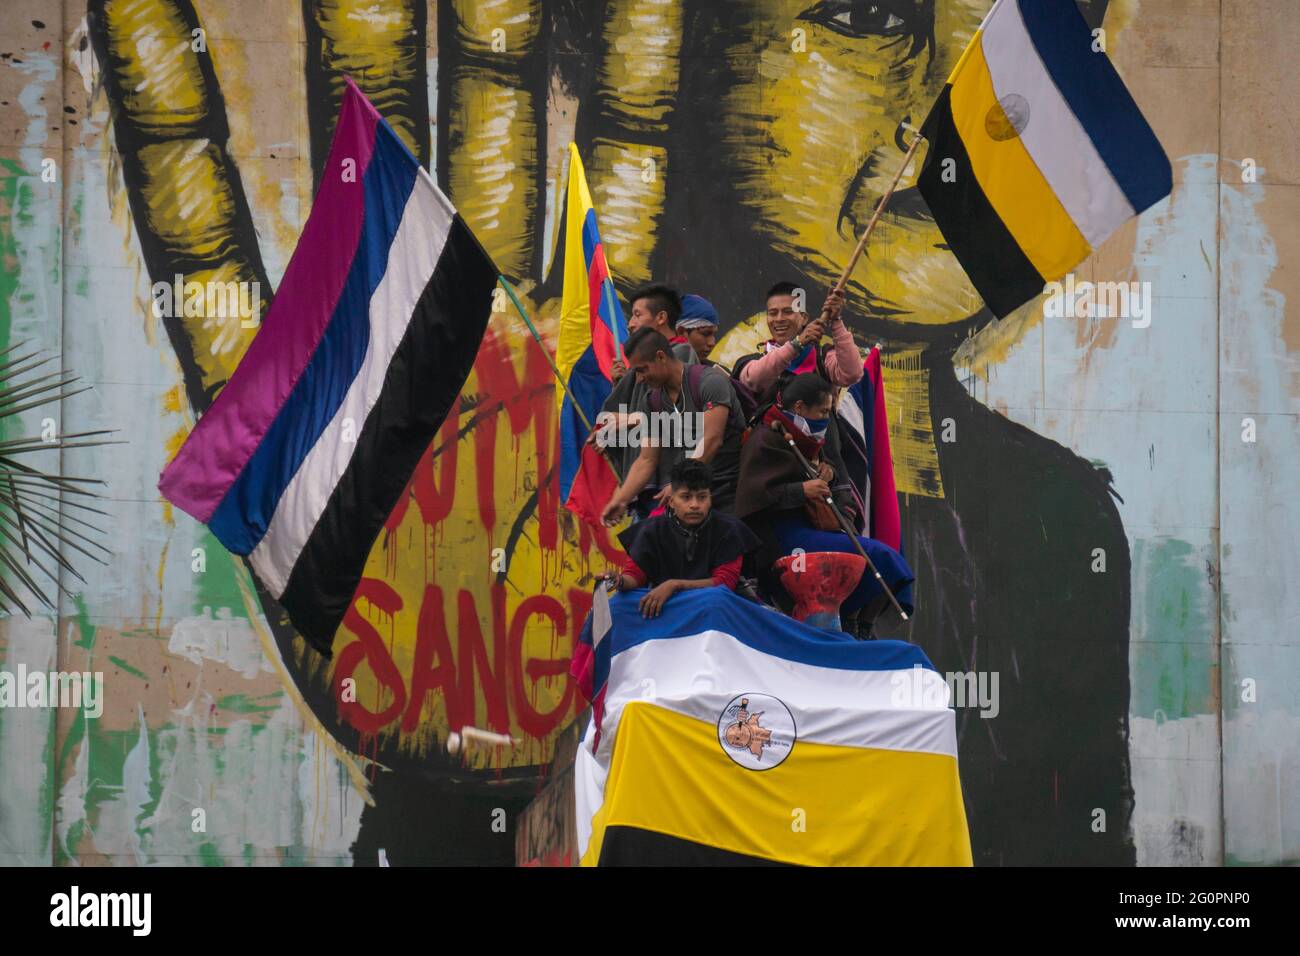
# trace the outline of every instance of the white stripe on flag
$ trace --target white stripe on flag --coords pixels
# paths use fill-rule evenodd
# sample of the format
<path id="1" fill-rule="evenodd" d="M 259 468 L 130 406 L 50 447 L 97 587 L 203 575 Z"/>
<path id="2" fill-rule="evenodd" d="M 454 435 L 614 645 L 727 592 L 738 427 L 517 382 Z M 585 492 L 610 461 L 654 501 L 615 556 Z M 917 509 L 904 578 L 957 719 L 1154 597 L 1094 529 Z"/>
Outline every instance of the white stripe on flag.
<path id="1" fill-rule="evenodd" d="M 1091 140 L 1049 75 L 1026 29 L 1016 2 L 1000 2 L 985 20 L 982 29 L 982 49 L 998 100 L 1017 94 L 1029 104 L 1028 122 L 1019 135 L 1022 143 L 1083 236 L 1095 250 L 1119 226 L 1135 214 L 1132 207 Z"/>
<path id="2" fill-rule="evenodd" d="M 392 359 L 404 336 L 415 309 L 432 275 L 448 238 L 455 210 L 421 167 L 389 251 L 386 270 L 369 303 L 370 338 L 364 359 L 339 408 L 285 489 L 266 532 L 249 558 L 256 572 L 277 598 L 283 593 L 296 562 L 352 458 L 356 443 L 343 441 L 344 423 L 350 418 L 354 436 L 358 436 L 382 390 Z"/>
<path id="3" fill-rule="evenodd" d="M 800 740 L 845 746 L 936 753 L 956 757 L 955 713 L 948 708 L 949 690 L 943 676 L 931 669 L 869 671 L 840 669 L 793 662 L 757 651 L 726 633 L 712 629 L 690 637 L 650 640 L 618 653 L 611 662 L 597 759 L 607 764 L 614 743 L 618 718 L 624 705 L 639 699 L 714 724 L 736 696 L 751 692 L 777 697 L 792 711 Z"/>
<path id="4" fill-rule="evenodd" d="M 609 599 L 609 592 L 602 582 L 597 588 L 593 595 L 592 616 L 592 644 L 594 650 L 599 645 L 613 627 Z"/>
<path id="5" fill-rule="evenodd" d="M 600 764 L 593 755 L 593 742 L 596 728 L 594 720 L 589 720 L 586 732 L 575 756 L 573 775 L 575 798 L 577 858 L 575 865 L 586 854 L 591 835 L 593 818 L 603 803 L 605 785 L 609 768 Z"/>
<path id="6" fill-rule="evenodd" d="M 856 392 L 851 390 L 846 399 L 841 401 L 837 410 L 838 417 L 842 423 L 846 424 L 855 432 L 865 445 L 865 434 L 864 411 L 860 404 L 861 388 Z"/>

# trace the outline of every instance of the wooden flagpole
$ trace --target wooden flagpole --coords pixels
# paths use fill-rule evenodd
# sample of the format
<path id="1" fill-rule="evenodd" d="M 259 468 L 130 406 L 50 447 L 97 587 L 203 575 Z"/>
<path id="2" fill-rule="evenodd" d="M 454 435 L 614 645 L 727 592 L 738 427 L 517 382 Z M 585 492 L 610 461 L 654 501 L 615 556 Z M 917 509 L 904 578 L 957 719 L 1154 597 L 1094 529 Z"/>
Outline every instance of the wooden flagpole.
<path id="1" fill-rule="evenodd" d="M 925 138 L 918 132 L 903 159 L 887 190 L 881 198 L 859 241 L 851 257 L 833 288 L 833 292 L 842 292 L 865 249 L 868 241 L 885 207 L 894 193 L 905 171 L 911 163 L 920 143 Z M 824 307 L 822 317 L 828 314 Z"/>
<path id="2" fill-rule="evenodd" d="M 861 557 L 894 608 L 905 622 L 909 620 L 909 616 L 902 608 L 894 594 L 882 576 L 862 544 L 856 532 L 830 496 L 823 499 L 839 523 L 842 531 L 847 535 Z M 777 425 L 793 453 L 802 465 L 811 480 L 819 479 L 819 475 L 816 469 L 798 447 L 784 426 Z"/>
<path id="3" fill-rule="evenodd" d="M 531 321 L 511 284 L 503 275 L 498 275 L 498 282 L 506 292 L 520 316 L 523 320 L 544 354 L 556 379 L 570 399 L 575 409 L 589 433 L 593 431 L 593 427 L 577 400 L 569 388 L 550 354 L 549 350 Z"/>

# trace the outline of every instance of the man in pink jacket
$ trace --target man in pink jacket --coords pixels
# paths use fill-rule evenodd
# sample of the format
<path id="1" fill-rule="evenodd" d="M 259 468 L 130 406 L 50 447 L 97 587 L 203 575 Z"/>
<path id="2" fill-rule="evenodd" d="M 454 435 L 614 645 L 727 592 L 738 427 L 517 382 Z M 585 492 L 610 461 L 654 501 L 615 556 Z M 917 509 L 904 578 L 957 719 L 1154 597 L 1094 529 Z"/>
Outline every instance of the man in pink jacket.
<path id="1" fill-rule="evenodd" d="M 864 376 L 864 362 L 851 333 L 840 317 L 844 300 L 843 293 L 832 292 L 827 299 L 821 316 L 811 321 L 803 309 L 805 293 L 792 282 L 779 282 L 767 292 L 767 322 L 771 338 L 760 351 L 740 358 L 733 367 L 733 375 L 753 392 L 761 408 L 775 400 L 778 391 L 798 374 L 815 373 L 832 385 L 838 398 L 838 389 L 858 383 Z M 825 435 L 825 458 L 833 473 L 828 479 L 836 503 L 855 520 L 861 507 L 842 457 L 840 432 L 837 415 L 833 413 Z M 819 343 L 826 331 L 823 315 L 829 324 L 832 344 L 828 346 Z"/>
<path id="2" fill-rule="evenodd" d="M 840 318 L 844 300 L 843 293 L 832 291 L 822 311 L 830 326 L 827 330 L 821 315 L 813 321 L 803 309 L 804 292 L 793 283 L 780 281 L 767 292 L 767 322 L 771 338 L 759 352 L 743 357 L 736 362 L 732 373 L 762 401 L 772 397 L 773 387 L 792 376 L 806 372 L 816 372 L 836 387 L 848 387 L 863 378 L 863 360 L 851 333 Z M 819 345 L 828 330 L 832 340 L 831 347 Z"/>

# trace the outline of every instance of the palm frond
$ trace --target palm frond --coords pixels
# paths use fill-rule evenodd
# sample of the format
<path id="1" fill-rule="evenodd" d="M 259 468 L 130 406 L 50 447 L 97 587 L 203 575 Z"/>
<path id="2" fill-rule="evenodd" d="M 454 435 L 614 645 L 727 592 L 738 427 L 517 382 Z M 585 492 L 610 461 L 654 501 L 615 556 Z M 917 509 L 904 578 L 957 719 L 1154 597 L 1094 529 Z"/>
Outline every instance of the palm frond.
<path id="1" fill-rule="evenodd" d="M 53 583 L 53 594 L 64 590 L 61 573 L 85 581 L 72 562 L 78 554 L 103 565 L 112 552 L 99 540 L 107 533 L 96 519 L 108 517 L 108 513 L 85 502 L 89 499 L 103 500 L 93 487 L 105 484 L 100 479 L 49 472 L 20 459 L 35 453 L 95 447 L 123 442 L 105 437 L 116 433 L 112 430 L 92 430 L 53 436 L 26 436 L 0 439 L 0 610 L 7 612 L 14 606 L 30 617 L 33 612 L 19 590 L 20 586 L 48 609 L 57 610 L 43 578 Z M 90 389 L 89 385 L 78 386 L 79 376 L 68 370 L 50 371 L 45 367 L 57 357 L 26 350 L 22 341 L 0 350 L 0 434 L 10 435 L 20 427 L 18 416 L 26 411 L 58 403 Z"/>

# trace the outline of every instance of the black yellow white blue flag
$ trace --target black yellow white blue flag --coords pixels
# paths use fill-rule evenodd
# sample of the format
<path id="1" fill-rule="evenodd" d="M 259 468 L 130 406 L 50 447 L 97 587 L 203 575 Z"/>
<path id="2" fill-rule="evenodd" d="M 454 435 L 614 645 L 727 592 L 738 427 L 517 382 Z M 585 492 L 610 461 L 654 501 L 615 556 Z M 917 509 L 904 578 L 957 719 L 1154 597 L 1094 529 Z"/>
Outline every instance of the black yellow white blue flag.
<path id="1" fill-rule="evenodd" d="M 607 619 L 593 623 L 589 665 L 594 717 L 575 760 L 578 850 L 583 865 L 780 863 L 805 865 L 970 866 L 972 857 L 958 771 L 955 712 L 949 708 L 950 688 L 919 647 L 902 641 L 856 641 L 845 634 L 816 629 L 718 587 L 678 593 L 655 618 L 642 618 L 638 605 L 643 592 L 620 593 L 609 599 Z"/>
<path id="2" fill-rule="evenodd" d="M 1089 256 L 1118 226 L 1170 194 L 1173 179 L 1167 156 L 1073 0 L 997 0 L 959 60 L 922 129 L 929 148 L 917 183 L 950 247 L 991 311 L 1000 318 L 1039 294 Z"/>

